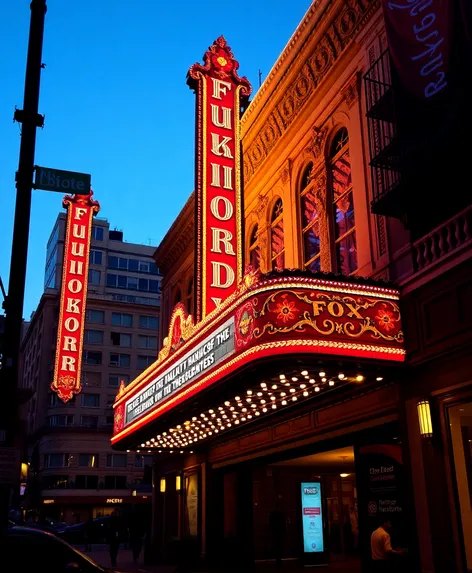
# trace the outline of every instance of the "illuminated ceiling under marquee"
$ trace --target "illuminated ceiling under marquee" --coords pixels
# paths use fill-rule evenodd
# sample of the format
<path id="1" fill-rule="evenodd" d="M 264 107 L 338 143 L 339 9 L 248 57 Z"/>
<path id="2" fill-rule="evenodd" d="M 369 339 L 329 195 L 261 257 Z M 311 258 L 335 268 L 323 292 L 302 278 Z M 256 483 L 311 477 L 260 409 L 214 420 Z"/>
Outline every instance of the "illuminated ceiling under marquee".
<path id="1" fill-rule="evenodd" d="M 264 278 L 256 271 L 245 275 L 236 292 L 221 304 L 220 309 L 196 325 L 181 304 L 177 306 L 171 319 L 170 332 L 156 362 L 126 388 L 122 385 L 114 406 L 115 422 L 112 443 L 115 444 L 180 405 L 186 404 L 193 396 L 247 365 L 272 356 L 291 355 L 318 355 L 356 359 L 374 359 L 385 363 L 404 362 L 405 354 L 397 290 L 369 284 L 328 280 L 311 276 L 291 276 L 283 273 L 272 278 Z"/>

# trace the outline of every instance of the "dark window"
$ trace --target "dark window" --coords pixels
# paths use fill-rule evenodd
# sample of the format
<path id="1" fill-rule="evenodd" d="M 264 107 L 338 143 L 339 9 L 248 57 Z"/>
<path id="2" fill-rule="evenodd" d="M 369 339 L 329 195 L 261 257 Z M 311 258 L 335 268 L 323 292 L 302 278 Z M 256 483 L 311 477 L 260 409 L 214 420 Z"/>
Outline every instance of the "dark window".
<path id="1" fill-rule="evenodd" d="M 128 385 L 130 380 L 130 376 L 126 374 L 110 374 L 108 380 L 108 385 L 111 387 L 118 388 L 120 384 L 121 380 L 122 381 L 127 385 Z"/>
<path id="2" fill-rule="evenodd" d="M 304 267 L 314 272 L 320 271 L 320 232 L 319 207 L 314 184 L 312 178 L 313 165 L 309 164 L 305 170 L 302 178 L 300 190 L 301 219 L 302 223 Z"/>
<path id="3" fill-rule="evenodd" d="M 139 324 L 140 328 L 151 329 L 157 330 L 159 326 L 159 318 L 156 316 L 147 316 L 141 315 L 139 318 Z"/>
<path id="4" fill-rule="evenodd" d="M 101 265 L 102 263 L 102 258 L 103 254 L 102 251 L 94 250 L 92 249 L 90 252 L 90 256 L 89 260 L 90 264 Z"/>
<path id="5" fill-rule="evenodd" d="M 49 392 L 48 397 L 48 406 L 52 407 L 65 406 L 69 406 L 67 407 L 73 406 L 75 405 L 76 397 L 76 395 L 73 395 L 71 399 L 66 403 L 63 402 L 55 392 Z"/>
<path id="6" fill-rule="evenodd" d="M 127 288 L 127 277 L 124 275 L 118 275 L 117 278 L 117 287 L 120 288 Z"/>
<path id="7" fill-rule="evenodd" d="M 91 428 L 98 428 L 98 416 L 84 415 L 85 416 L 81 416 L 81 425 L 82 427 Z"/>
<path id="8" fill-rule="evenodd" d="M 139 355 L 137 358 L 137 369 L 139 370 L 143 370 L 150 366 L 156 359 L 156 357 L 150 356 Z"/>
<path id="9" fill-rule="evenodd" d="M 109 287 L 116 288 L 117 284 L 117 275 L 107 273 L 106 278 L 106 286 Z"/>
<path id="10" fill-rule="evenodd" d="M 332 143 L 330 153 L 330 172 L 331 194 L 333 209 L 333 220 L 336 260 L 336 269 L 339 273 L 348 275 L 357 270 L 357 250 L 354 209 L 348 132 L 345 127 L 337 132 Z"/>
<path id="11" fill-rule="evenodd" d="M 82 370 L 82 377 L 81 375 L 82 385 L 85 387 L 93 388 L 97 388 L 101 386 L 101 372 L 90 372 Z"/>
<path id="12" fill-rule="evenodd" d="M 149 292 L 155 293 L 159 293 L 160 291 L 160 282 L 156 280 L 151 280 L 153 279 L 149 280 Z"/>
<path id="13" fill-rule="evenodd" d="M 132 338 L 130 334 L 116 333 L 118 332 L 110 332 L 111 340 L 112 345 L 116 346 L 127 347 L 131 347 Z"/>
<path id="14" fill-rule="evenodd" d="M 119 268 L 118 257 L 109 255 L 108 258 L 108 268 L 114 269 L 118 269 Z"/>
<path id="15" fill-rule="evenodd" d="M 75 488 L 80 489 L 98 489 L 98 475 L 76 475 L 75 482 Z"/>
<path id="16" fill-rule="evenodd" d="M 100 406 L 100 395 L 98 394 L 90 394 L 86 393 L 88 394 L 82 394 L 82 407 L 95 408 L 101 407 Z"/>
<path id="17" fill-rule="evenodd" d="M 112 315 L 112 326 L 132 327 L 133 320 L 133 316 L 130 314 L 117 313 L 113 312 Z"/>
<path id="18" fill-rule="evenodd" d="M 272 269 L 280 270 L 284 268 L 284 237 L 283 214 L 283 204 L 281 199 L 279 198 L 273 207 L 271 219 L 271 265 Z"/>
<path id="19" fill-rule="evenodd" d="M 101 241 L 103 240 L 104 234 L 103 227 L 95 226 L 96 225 L 92 226 L 92 237 L 94 240 Z"/>
<path id="20" fill-rule="evenodd" d="M 107 407 L 111 407 L 114 403 L 115 399 L 115 395 L 113 394 L 111 395 L 107 395 Z"/>
<path id="21" fill-rule="evenodd" d="M 126 468 L 127 466 L 127 454 L 107 454 L 107 461 L 106 463 L 107 467 L 112 468 Z"/>
<path id="22" fill-rule="evenodd" d="M 63 427 L 72 426 L 74 422 L 74 415 L 65 414 L 63 415 L 56 415 L 50 416 L 48 417 L 49 425 L 49 426 L 54 427 Z"/>
<path id="23" fill-rule="evenodd" d="M 85 364 L 94 365 L 98 365 L 102 364 L 102 353 L 99 351 L 92 351 L 87 350 L 83 351 L 83 363 Z"/>
<path id="24" fill-rule="evenodd" d="M 99 456 L 98 454 L 85 454 L 83 453 L 78 455 L 78 465 L 79 467 L 83 467 L 98 468 Z"/>
<path id="25" fill-rule="evenodd" d="M 104 331 L 86 329 L 84 333 L 84 342 L 94 344 L 102 344 L 104 339 Z"/>
<path id="26" fill-rule="evenodd" d="M 86 321 L 93 323 L 101 324 L 105 324 L 104 323 L 105 314 L 104 311 L 100 310 L 87 309 L 86 312 Z"/>
<path id="27" fill-rule="evenodd" d="M 126 476 L 105 476 L 105 489 L 127 489 L 127 481 Z"/>
<path id="28" fill-rule="evenodd" d="M 152 456 L 148 455 L 136 454 L 135 459 L 135 467 L 138 468 L 143 468 L 146 466 L 152 466 Z"/>
<path id="29" fill-rule="evenodd" d="M 119 354 L 111 353 L 110 356 L 109 366 L 129 367 L 130 365 L 130 355 L 128 354 Z"/>
<path id="30" fill-rule="evenodd" d="M 260 247 L 258 235 L 258 227 L 259 226 L 255 225 L 250 235 L 249 246 L 249 260 L 251 265 L 254 269 L 258 269 L 260 265 Z"/>
<path id="31" fill-rule="evenodd" d="M 100 285 L 101 279 L 101 272 L 98 270 L 93 269 L 89 269 L 88 274 L 88 283 L 94 285 Z"/>
<path id="32" fill-rule="evenodd" d="M 44 468 L 50 468 L 69 467 L 69 454 L 59 453 L 55 454 L 44 454 Z"/>
<path id="33" fill-rule="evenodd" d="M 139 335 L 139 348 L 142 349 L 148 349 L 157 350 L 157 337 L 155 336 Z"/>
<path id="34" fill-rule="evenodd" d="M 44 489 L 66 489 L 68 485 L 68 476 L 58 475 L 50 475 L 46 476 L 41 476 L 41 487 Z"/>
<path id="35" fill-rule="evenodd" d="M 106 416 L 106 426 L 111 427 L 113 426 L 114 422 L 114 417 L 112 416 Z"/>
<path id="36" fill-rule="evenodd" d="M 128 268 L 129 271 L 138 272 L 139 270 L 139 261 L 135 259 L 129 259 Z"/>

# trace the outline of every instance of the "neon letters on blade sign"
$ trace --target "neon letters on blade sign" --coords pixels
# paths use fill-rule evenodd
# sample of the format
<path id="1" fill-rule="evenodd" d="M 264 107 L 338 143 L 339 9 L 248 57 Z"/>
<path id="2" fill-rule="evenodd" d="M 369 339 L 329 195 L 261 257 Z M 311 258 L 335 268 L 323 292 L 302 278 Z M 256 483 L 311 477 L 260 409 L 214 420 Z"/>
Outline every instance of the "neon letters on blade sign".
<path id="1" fill-rule="evenodd" d="M 205 65 L 195 64 L 189 69 L 188 84 L 197 94 L 196 186 L 197 254 L 196 273 L 197 281 L 197 321 L 202 319 L 213 310 L 235 290 L 242 277 L 242 259 L 243 255 L 241 219 L 242 213 L 240 127 L 241 105 L 246 102 L 251 92 L 251 86 L 246 78 L 240 78 L 237 73 L 238 64 L 224 38 L 220 36 L 204 55 Z"/>
<path id="2" fill-rule="evenodd" d="M 68 211 L 64 255 L 59 318 L 56 348 L 56 355 L 54 377 L 51 387 L 63 402 L 70 400 L 74 394 L 80 392 L 81 368 L 85 310 L 87 291 L 90 244 L 92 225 L 92 218 L 100 209 L 99 203 L 91 198 L 93 191 L 88 195 L 80 195 L 66 196 L 63 201 L 63 205 Z"/>

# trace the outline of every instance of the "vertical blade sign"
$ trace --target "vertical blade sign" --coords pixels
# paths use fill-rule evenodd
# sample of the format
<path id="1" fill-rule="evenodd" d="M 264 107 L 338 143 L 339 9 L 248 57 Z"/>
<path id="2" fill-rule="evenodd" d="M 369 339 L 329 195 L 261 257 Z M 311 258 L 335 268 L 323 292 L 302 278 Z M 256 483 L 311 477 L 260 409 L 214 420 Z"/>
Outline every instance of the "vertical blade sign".
<path id="1" fill-rule="evenodd" d="M 196 62 L 188 72 L 187 84 L 197 93 L 196 115 L 196 241 L 196 297 L 197 321 L 202 320 L 230 295 L 234 292 L 242 277 L 242 209 L 240 123 L 241 107 L 247 103 L 251 90 L 250 81 L 237 75 L 238 65 L 224 37 L 220 36 L 204 55 L 204 66 Z"/>
<path id="2" fill-rule="evenodd" d="M 89 258 L 92 224 L 92 217 L 98 213 L 100 208 L 99 203 L 92 199 L 92 190 L 89 195 L 80 195 L 66 196 L 63 200 L 63 206 L 68 210 L 65 242 L 59 318 L 56 348 L 54 379 L 50 388 L 57 393 L 60 399 L 65 403 L 81 390 L 81 370 L 85 312 L 87 291 Z"/>

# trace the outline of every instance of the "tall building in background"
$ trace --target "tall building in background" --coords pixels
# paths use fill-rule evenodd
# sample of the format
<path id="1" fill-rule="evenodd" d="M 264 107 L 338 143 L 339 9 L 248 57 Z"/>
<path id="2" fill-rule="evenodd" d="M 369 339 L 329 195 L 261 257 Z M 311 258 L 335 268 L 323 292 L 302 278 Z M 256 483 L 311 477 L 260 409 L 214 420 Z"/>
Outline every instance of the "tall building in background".
<path id="1" fill-rule="evenodd" d="M 93 223 L 90 259 L 82 372 L 82 392 L 65 404 L 49 389 L 53 378 L 66 221 L 66 213 L 61 213 L 57 219 L 47 245 L 43 295 L 33 315 L 22 345 L 22 387 L 31 393 L 31 400 L 24 406 L 25 430 L 29 441 L 30 473 L 26 497 L 29 506 L 41 506 L 49 516 L 71 521 L 110 512 L 116 504 L 146 503 L 150 502 L 150 456 L 126 453 L 116 454 L 109 446 L 113 425 L 112 405 L 121 379 L 127 383 L 154 361 L 157 354 L 161 277 L 152 257 L 155 247 L 124 242 L 122 231 L 111 230 L 107 220 L 97 217 Z"/>

